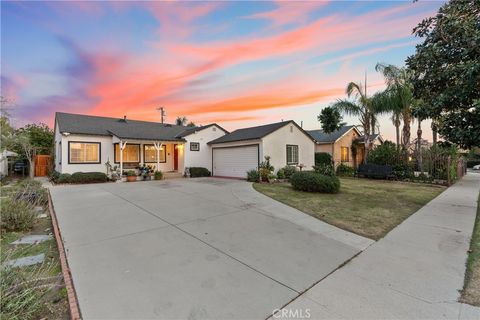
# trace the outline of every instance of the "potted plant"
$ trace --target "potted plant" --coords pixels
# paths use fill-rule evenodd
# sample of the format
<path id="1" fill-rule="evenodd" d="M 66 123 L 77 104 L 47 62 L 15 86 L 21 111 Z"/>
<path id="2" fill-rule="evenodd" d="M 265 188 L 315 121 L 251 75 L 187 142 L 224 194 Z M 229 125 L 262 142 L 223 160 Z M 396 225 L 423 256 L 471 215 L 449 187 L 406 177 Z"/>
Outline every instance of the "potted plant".
<path id="1" fill-rule="evenodd" d="M 153 167 L 147 165 L 143 165 L 139 167 L 140 174 L 143 178 L 143 180 L 151 180 L 151 177 L 154 170 L 153 171 Z"/>
<path id="2" fill-rule="evenodd" d="M 155 171 L 154 174 L 154 179 L 157 180 L 162 180 L 163 176 L 163 175 L 162 171 Z"/>
<path id="3" fill-rule="evenodd" d="M 127 182 L 134 182 L 138 179 L 137 178 L 135 171 L 131 170 L 128 170 L 126 173 L 127 178 Z"/>

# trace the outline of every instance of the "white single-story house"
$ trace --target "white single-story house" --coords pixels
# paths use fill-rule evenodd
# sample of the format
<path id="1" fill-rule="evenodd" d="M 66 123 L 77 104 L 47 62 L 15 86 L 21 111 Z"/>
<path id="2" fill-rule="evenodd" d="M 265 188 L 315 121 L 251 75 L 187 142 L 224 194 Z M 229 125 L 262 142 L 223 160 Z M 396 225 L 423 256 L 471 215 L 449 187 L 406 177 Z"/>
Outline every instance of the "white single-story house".
<path id="1" fill-rule="evenodd" d="M 181 126 L 134 120 L 123 118 L 110 118 L 57 112 L 55 118 L 55 161 L 54 166 L 56 171 L 63 173 L 86 172 L 107 172 L 106 162 L 116 166 L 122 171 L 136 168 L 141 164 L 151 165 L 157 170 L 165 172 L 178 172 L 183 173 L 185 167 L 211 167 L 211 147 L 206 143 L 229 133 L 217 124 L 195 127 Z"/>
<path id="2" fill-rule="evenodd" d="M 107 161 L 113 166 L 117 166 L 122 172 L 146 164 L 164 172 L 182 172 L 189 167 L 206 167 L 216 176 L 246 178 L 246 171 L 257 168 L 267 154 L 276 171 L 286 165 L 303 166 L 309 170 L 314 164 L 315 143 L 311 136 L 293 121 L 287 121 L 249 128 L 241 129 L 229 133 L 216 123 L 198 127 L 179 126 L 170 124 L 132 120 L 125 118 L 110 118 L 57 112 L 55 118 L 55 170 L 61 173 L 88 172 L 107 172 Z"/>
<path id="3" fill-rule="evenodd" d="M 271 165 L 275 167 L 275 172 L 279 169 L 288 165 L 297 166 L 302 165 L 306 170 L 311 170 L 314 163 L 315 143 L 311 136 L 293 121 L 285 121 L 281 122 L 247 128 L 237 130 L 218 138 L 208 143 L 212 149 L 212 174 L 216 176 L 235 177 L 245 178 L 247 171 L 258 168 L 259 164 L 264 160 L 265 156 L 269 156 Z"/>

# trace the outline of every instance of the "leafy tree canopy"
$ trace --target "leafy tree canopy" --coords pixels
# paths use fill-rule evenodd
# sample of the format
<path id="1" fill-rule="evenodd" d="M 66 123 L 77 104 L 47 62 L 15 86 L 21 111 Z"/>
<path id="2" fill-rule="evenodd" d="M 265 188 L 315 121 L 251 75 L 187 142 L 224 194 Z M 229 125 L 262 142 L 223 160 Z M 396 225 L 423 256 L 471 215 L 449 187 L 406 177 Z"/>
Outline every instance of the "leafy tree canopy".
<path id="1" fill-rule="evenodd" d="M 415 54 L 407 58 L 407 65 L 412 71 L 412 79 L 415 97 L 423 100 L 422 104 L 416 108 L 423 109 L 414 113 L 433 119 L 438 122 L 439 133 L 446 139 L 463 147 L 480 146 L 480 17 L 480 2 L 476 0 L 466 0 L 462 1 L 451 1 L 442 6 L 436 16 L 424 19 L 413 31 L 416 36 L 424 39 L 423 43 L 417 45 Z"/>
<path id="2" fill-rule="evenodd" d="M 322 122 L 321 123 L 322 130 L 326 133 L 330 133 L 334 132 L 338 130 L 343 126 L 345 125 L 345 123 L 340 121 L 343 119 L 340 113 L 336 108 L 330 107 L 325 107 L 318 116 L 318 121 Z"/>
<path id="3" fill-rule="evenodd" d="M 53 131 L 45 124 L 42 123 L 38 124 L 29 124 L 19 129 L 15 130 L 14 135 L 23 139 L 28 139 L 31 146 L 37 148 L 39 154 L 50 154 L 53 149 L 53 142 L 54 138 Z M 13 150 L 21 155 L 25 156 L 24 148 L 20 147 L 17 143 L 12 146 Z M 15 142 L 15 139 L 11 140 Z"/>

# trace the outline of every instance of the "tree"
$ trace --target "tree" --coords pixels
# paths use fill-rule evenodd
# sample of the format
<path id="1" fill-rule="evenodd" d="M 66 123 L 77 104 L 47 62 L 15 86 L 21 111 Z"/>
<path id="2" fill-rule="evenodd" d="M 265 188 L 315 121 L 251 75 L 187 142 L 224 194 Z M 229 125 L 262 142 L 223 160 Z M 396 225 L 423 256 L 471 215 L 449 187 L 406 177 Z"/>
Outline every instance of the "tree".
<path id="1" fill-rule="evenodd" d="M 45 124 L 41 123 L 39 124 L 28 124 L 21 128 L 16 130 L 15 133 L 17 135 L 25 134 L 29 138 L 31 145 L 37 149 L 37 153 L 42 154 L 51 154 L 53 150 L 54 138 L 53 131 Z"/>
<path id="2" fill-rule="evenodd" d="M 343 119 L 340 113 L 337 109 L 330 107 L 325 107 L 318 116 L 317 118 L 321 125 L 323 131 L 328 134 L 336 131 L 340 129 L 341 127 L 345 125 L 345 123 L 340 121 Z"/>
<path id="3" fill-rule="evenodd" d="M 189 121 L 191 122 L 188 122 L 187 126 L 190 127 L 195 127 L 196 125 L 193 121 Z"/>
<path id="4" fill-rule="evenodd" d="M 8 111 L 9 110 L 9 106 L 11 101 L 6 98 L 2 96 L 0 98 L 1 107 L 0 108 L 0 132 L 2 141 L 7 138 L 13 134 L 14 130 L 10 123 L 10 115 Z M 3 150 L 5 146 L 3 142 L 0 146 Z"/>
<path id="5" fill-rule="evenodd" d="M 401 143 L 404 150 L 407 150 L 410 144 L 411 130 L 411 123 L 413 122 L 412 109 L 415 103 L 415 99 L 413 95 L 413 86 L 410 80 L 411 75 L 408 69 L 404 68 L 400 68 L 392 65 L 378 63 L 375 68 L 383 74 L 387 87 L 384 92 L 382 101 L 383 105 L 381 108 L 385 111 L 393 113 L 396 122 L 400 117 L 403 121 L 403 125 L 401 139 Z"/>
<path id="6" fill-rule="evenodd" d="M 175 122 L 175 124 L 180 126 L 184 126 L 186 125 L 188 120 L 187 117 L 183 116 L 179 116 L 179 118 L 178 116 Z"/>
<path id="7" fill-rule="evenodd" d="M 480 2 L 476 0 L 465 0 L 463 1 L 451 1 L 443 5 L 439 10 L 436 16 L 425 19 L 412 31 L 416 36 L 424 39 L 422 43 L 416 46 L 416 53 L 406 59 L 407 65 L 412 71 L 412 80 L 415 97 L 423 99 L 426 105 L 422 107 L 430 118 L 434 120 L 439 133 L 446 139 L 465 148 L 480 146 L 480 45 Z"/>
<path id="8" fill-rule="evenodd" d="M 375 125 L 374 118 L 375 120 L 375 112 L 372 107 L 371 100 L 367 97 L 366 90 L 361 83 L 350 82 L 346 88 L 347 97 L 354 100 L 340 99 L 333 103 L 332 107 L 345 114 L 359 117 L 360 127 L 363 129 L 365 150 L 365 155 L 364 160 L 366 163 L 370 144 L 370 137 L 372 130 L 371 130 Z"/>
<path id="9" fill-rule="evenodd" d="M 12 149 L 17 153 L 28 161 L 29 165 L 29 174 L 30 178 L 34 178 L 34 161 L 33 157 L 34 147 L 31 142 L 29 135 L 25 132 L 18 132 L 8 137 L 4 140 L 7 146 Z"/>

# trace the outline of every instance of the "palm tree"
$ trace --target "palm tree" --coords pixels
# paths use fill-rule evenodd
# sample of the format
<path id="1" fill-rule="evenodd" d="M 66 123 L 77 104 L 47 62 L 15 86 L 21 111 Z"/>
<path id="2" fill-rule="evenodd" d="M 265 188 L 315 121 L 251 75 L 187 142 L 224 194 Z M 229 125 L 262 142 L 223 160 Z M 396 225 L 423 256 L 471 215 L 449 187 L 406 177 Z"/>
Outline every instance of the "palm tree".
<path id="1" fill-rule="evenodd" d="M 187 124 L 188 119 L 184 116 L 179 116 L 179 118 L 178 116 L 175 123 L 177 124 L 175 125 L 184 126 Z"/>
<path id="2" fill-rule="evenodd" d="M 371 101 L 372 107 L 375 113 L 380 114 L 391 114 L 391 118 L 392 123 L 395 127 L 396 131 L 396 142 L 397 148 L 400 148 L 400 128 L 403 117 L 401 103 L 394 91 L 389 90 L 385 90 L 376 93 L 372 96 Z"/>
<path id="3" fill-rule="evenodd" d="M 376 66 L 376 71 L 382 72 L 387 86 L 386 91 L 391 99 L 388 105 L 391 112 L 396 113 L 401 112 L 403 123 L 401 143 L 404 149 L 408 149 L 410 142 L 411 129 L 410 125 L 413 120 L 412 112 L 412 108 L 415 102 L 413 95 L 413 87 L 410 81 L 409 71 L 405 68 L 399 68 L 393 65 L 390 65 L 378 63 Z"/>
<path id="4" fill-rule="evenodd" d="M 332 107 L 345 114 L 359 117 L 360 125 L 363 131 L 364 137 L 365 152 L 364 161 L 366 164 L 370 142 L 370 137 L 372 130 L 374 133 L 374 127 L 376 122 L 375 111 L 372 107 L 371 100 L 367 97 L 366 90 L 366 85 L 364 86 L 360 83 L 350 82 L 346 88 L 346 93 L 348 98 L 353 100 L 344 99 L 340 99 L 333 103 Z"/>

